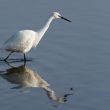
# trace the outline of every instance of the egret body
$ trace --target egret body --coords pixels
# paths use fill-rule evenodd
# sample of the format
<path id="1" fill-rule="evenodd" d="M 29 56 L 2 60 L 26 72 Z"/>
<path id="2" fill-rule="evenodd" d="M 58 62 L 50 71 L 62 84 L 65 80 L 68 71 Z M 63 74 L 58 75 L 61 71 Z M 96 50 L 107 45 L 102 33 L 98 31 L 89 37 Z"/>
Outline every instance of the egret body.
<path id="1" fill-rule="evenodd" d="M 53 12 L 52 14 L 47 21 L 43 28 L 36 32 L 37 31 L 29 30 L 23 30 L 19 31 L 13 35 L 5 42 L 3 46 L 5 47 L 3 47 L 6 51 L 10 52 L 8 56 L 4 59 L 4 61 L 8 61 L 7 60 L 11 54 L 15 52 L 22 53 L 24 54 L 24 62 L 25 60 L 26 62 L 26 58 L 25 54 L 30 51 L 32 49 L 30 48 L 36 47 L 43 36 L 49 27 L 51 23 L 54 19 L 56 19 L 60 18 L 65 20 L 69 22 L 71 22 L 71 21 L 63 17 L 57 12 Z"/>

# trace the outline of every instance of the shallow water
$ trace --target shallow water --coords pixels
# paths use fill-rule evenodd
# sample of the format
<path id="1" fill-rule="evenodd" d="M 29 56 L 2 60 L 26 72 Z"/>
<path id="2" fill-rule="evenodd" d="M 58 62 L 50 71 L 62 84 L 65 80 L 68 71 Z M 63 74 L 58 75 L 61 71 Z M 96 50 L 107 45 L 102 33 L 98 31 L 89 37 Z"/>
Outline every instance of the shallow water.
<path id="1" fill-rule="evenodd" d="M 12 62 L 8 64 L 2 61 L 0 63 L 0 110 L 36 110 L 36 109 L 43 110 L 43 109 L 48 110 L 56 109 L 71 110 L 110 110 L 110 86 L 109 88 L 110 80 L 110 33 L 109 29 L 110 25 L 110 16 L 109 12 L 110 8 L 110 0 L 90 0 L 92 1 L 84 0 L 79 0 L 63 1 L 65 0 L 56 1 L 46 0 L 48 1 L 39 0 L 41 1 L 31 0 L 9 0 L 11 1 L 4 0 L 0 0 L 0 45 L 2 46 L 3 42 L 7 39 L 13 34 L 17 31 L 23 29 L 31 29 L 36 30 L 40 28 L 45 22 L 50 12 L 59 10 L 58 11 L 63 15 L 72 21 L 72 24 L 61 20 L 57 20 L 53 22 L 45 36 L 41 41 L 37 48 L 30 51 L 27 55 L 28 59 L 32 59 L 32 61 L 26 63 L 26 67 L 23 66 L 24 69 L 19 68 L 23 65 L 23 62 Z M 43 86 L 33 87 L 34 79 L 34 75 L 38 75 L 40 77 L 49 84 L 50 84 L 46 90 L 47 86 Z M 22 58 L 24 55 L 13 54 L 10 58 Z M 1 51 L 0 56 L 2 58 L 6 57 L 8 53 Z M 33 78 L 30 80 L 26 79 L 27 73 L 31 76 L 32 74 Z M 74 94 L 69 96 L 65 98 L 65 94 Z M 15 66 L 14 71 L 12 66 Z M 26 85 L 28 83 L 28 87 Z M 23 83 L 26 82 L 26 84 Z"/>

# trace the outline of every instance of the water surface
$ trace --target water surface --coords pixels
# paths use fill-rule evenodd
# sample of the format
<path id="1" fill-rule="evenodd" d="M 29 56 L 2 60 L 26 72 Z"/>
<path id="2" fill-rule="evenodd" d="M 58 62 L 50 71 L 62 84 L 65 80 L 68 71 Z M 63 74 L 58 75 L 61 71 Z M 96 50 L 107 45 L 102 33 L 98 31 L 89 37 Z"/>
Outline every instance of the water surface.
<path id="1" fill-rule="evenodd" d="M 45 36 L 41 41 L 37 48 L 30 51 L 26 56 L 34 60 L 31 62 L 27 62 L 26 67 L 35 74 L 37 74 L 45 80 L 49 84 L 50 84 L 49 88 L 55 93 L 54 96 L 59 96 L 62 98 L 65 94 L 74 93 L 74 95 L 68 96 L 67 101 L 63 103 L 59 102 L 59 100 L 54 100 L 50 98 L 47 92 L 41 87 L 25 87 L 19 88 L 20 83 L 15 83 L 4 77 L 8 70 L 13 68 L 4 62 L 0 62 L 0 110 L 34 110 L 38 109 L 41 110 L 45 109 L 46 110 L 58 109 L 69 110 L 109 110 L 110 108 L 110 86 L 109 88 L 110 80 L 110 33 L 109 29 L 110 25 L 110 16 L 109 12 L 110 8 L 110 0 L 79 0 L 63 1 L 65 0 L 56 1 L 46 0 L 48 1 L 39 0 L 41 1 L 31 0 L 9 0 L 11 1 L 4 0 L 0 0 L 0 45 L 13 34 L 19 30 L 26 29 L 31 29 L 36 30 L 40 28 L 45 22 L 51 12 L 55 11 L 59 11 L 62 15 L 66 17 L 72 21 L 72 24 L 61 20 L 57 20 L 53 22 Z M 17 67 L 18 69 L 14 71 L 15 76 L 21 65 L 23 65 L 23 62 L 10 63 L 11 65 Z M 22 54 L 18 55 L 14 53 L 10 58 L 22 58 L 23 56 Z M 0 52 L 0 57 L 3 58 L 9 54 L 3 51 Z M 13 72 L 9 72 L 14 78 Z M 74 90 L 70 90 L 71 87 Z"/>

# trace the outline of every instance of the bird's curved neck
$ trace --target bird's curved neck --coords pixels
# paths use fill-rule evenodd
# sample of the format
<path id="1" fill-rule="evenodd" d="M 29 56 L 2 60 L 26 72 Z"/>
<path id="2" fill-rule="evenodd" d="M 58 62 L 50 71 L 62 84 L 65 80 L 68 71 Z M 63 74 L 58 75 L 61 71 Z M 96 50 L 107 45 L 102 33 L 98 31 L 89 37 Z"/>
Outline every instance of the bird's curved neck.
<path id="1" fill-rule="evenodd" d="M 52 15 L 48 20 L 44 26 L 39 32 L 38 34 L 39 34 L 40 39 L 41 39 L 49 27 L 51 23 L 54 18 Z"/>

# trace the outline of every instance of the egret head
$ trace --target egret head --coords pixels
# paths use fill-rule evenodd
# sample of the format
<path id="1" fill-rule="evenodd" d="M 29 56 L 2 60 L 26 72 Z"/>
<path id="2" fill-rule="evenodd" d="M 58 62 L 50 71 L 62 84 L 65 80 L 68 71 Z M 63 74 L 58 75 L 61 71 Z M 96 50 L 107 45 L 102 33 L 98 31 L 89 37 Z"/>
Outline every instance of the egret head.
<path id="1" fill-rule="evenodd" d="M 60 18 L 69 22 L 71 22 L 71 21 L 63 17 L 57 12 L 53 12 L 53 15 L 55 19 Z"/>

